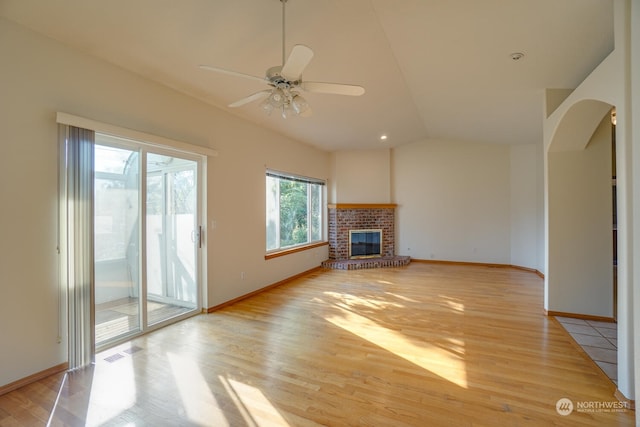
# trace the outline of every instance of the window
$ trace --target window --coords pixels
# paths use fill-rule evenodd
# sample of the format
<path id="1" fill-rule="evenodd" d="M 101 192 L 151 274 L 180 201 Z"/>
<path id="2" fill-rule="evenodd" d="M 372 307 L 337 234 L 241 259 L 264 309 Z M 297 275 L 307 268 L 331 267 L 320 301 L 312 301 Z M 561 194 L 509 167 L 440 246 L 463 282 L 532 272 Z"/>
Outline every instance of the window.
<path id="1" fill-rule="evenodd" d="M 324 190 L 325 181 L 273 171 L 267 171 L 266 176 L 266 251 L 274 251 L 321 241 L 324 236 L 323 213 L 326 209 Z"/>

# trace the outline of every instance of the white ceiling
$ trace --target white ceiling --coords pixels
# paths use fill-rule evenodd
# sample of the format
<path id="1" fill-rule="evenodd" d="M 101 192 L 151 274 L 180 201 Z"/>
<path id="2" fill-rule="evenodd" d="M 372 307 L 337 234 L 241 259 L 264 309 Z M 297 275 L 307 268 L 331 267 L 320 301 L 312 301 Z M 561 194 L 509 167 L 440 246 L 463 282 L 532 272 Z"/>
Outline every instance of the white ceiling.
<path id="1" fill-rule="evenodd" d="M 198 64 L 207 64 L 262 77 L 268 67 L 281 64 L 281 2 L 277 0 L 0 0 L 0 15 L 76 48 L 293 138 L 327 150 L 381 148 L 429 138 L 509 144 L 538 143 L 542 137 L 542 98 L 544 88 L 575 88 L 613 49 L 613 1 L 605 0 L 289 0 L 286 7 L 286 31 L 287 51 L 295 44 L 306 44 L 316 53 L 303 75 L 304 80 L 360 84 L 367 89 L 361 98 L 311 93 L 304 94 L 313 110 L 312 117 L 282 119 L 278 114 L 266 115 L 255 103 L 231 110 L 225 105 L 267 87 L 259 82 L 200 70 Z M 526 56 L 518 62 L 509 58 L 512 52 L 522 52 Z M 381 133 L 390 136 L 384 143 L 379 140 Z"/>

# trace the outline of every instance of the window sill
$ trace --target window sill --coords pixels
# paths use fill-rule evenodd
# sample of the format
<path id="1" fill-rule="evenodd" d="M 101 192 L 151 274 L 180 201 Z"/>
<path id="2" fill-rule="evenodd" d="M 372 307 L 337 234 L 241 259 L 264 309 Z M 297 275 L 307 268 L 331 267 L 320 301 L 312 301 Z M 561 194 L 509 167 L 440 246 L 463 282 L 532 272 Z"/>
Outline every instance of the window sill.
<path id="1" fill-rule="evenodd" d="M 265 255 L 265 261 L 270 259 L 287 255 L 294 253 L 303 251 L 323 246 L 328 245 L 328 242 L 318 242 L 300 246 L 297 246 L 292 248 L 271 252 Z"/>

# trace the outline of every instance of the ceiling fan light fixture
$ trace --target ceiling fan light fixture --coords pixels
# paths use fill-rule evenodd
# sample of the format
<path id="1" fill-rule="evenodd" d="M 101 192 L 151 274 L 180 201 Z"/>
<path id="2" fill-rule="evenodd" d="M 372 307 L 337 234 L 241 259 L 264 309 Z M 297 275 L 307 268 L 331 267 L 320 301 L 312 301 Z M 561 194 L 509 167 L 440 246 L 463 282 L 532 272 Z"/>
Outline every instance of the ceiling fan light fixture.
<path id="1" fill-rule="evenodd" d="M 291 102 L 292 109 L 294 110 L 296 114 L 300 114 L 308 110 L 309 109 L 309 105 L 305 99 L 301 96 L 297 94 L 293 94 L 293 96 Z"/>
<path id="2" fill-rule="evenodd" d="M 281 107 L 288 102 L 288 97 L 286 93 L 282 89 L 278 88 L 274 88 L 269 96 L 266 100 L 275 108 Z"/>
<path id="3" fill-rule="evenodd" d="M 266 99 L 263 100 L 260 106 L 269 116 L 274 109 L 281 109 L 289 103 L 288 96 L 281 88 L 276 87 L 271 90 L 271 92 Z"/>
<path id="4" fill-rule="evenodd" d="M 291 104 L 286 104 L 281 107 L 281 117 L 285 119 L 292 115 L 295 115 L 295 110 L 294 112 L 290 105 Z"/>
<path id="5" fill-rule="evenodd" d="M 274 106 L 270 101 L 271 96 L 270 96 L 260 103 L 260 108 L 261 108 L 268 114 L 266 115 L 271 115 L 271 114 L 275 107 Z"/>
<path id="6" fill-rule="evenodd" d="M 266 98 L 261 102 L 260 107 L 269 115 L 276 109 L 281 111 L 281 114 L 283 118 L 299 115 L 310 109 L 306 100 L 296 92 L 290 91 L 286 88 L 274 87 Z"/>

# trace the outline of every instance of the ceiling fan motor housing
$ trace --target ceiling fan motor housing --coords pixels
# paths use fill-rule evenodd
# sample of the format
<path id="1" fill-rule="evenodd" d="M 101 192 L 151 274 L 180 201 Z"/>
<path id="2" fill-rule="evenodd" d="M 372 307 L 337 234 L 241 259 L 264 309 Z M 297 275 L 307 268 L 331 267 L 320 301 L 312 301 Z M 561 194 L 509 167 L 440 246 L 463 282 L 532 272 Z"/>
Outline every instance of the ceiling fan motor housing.
<path id="1" fill-rule="evenodd" d="M 288 80 L 280 74 L 283 66 L 275 66 L 268 69 L 266 73 L 266 77 L 272 86 L 277 87 L 284 89 L 292 88 L 299 85 L 301 83 L 301 79 L 293 81 Z"/>

